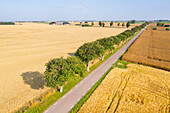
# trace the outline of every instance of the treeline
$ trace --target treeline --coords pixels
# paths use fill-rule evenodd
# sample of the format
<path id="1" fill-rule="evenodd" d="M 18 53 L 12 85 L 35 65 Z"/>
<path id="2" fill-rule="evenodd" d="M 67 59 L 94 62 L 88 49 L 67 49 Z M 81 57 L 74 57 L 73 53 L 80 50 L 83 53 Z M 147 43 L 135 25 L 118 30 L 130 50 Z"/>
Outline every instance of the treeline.
<path id="1" fill-rule="evenodd" d="M 15 25 L 15 23 L 13 22 L 0 22 L 0 25 Z"/>
<path id="2" fill-rule="evenodd" d="M 76 50 L 75 56 L 69 57 L 65 59 L 63 57 L 50 60 L 46 65 L 45 78 L 47 83 L 45 84 L 49 87 L 53 87 L 54 88 L 58 85 L 63 86 L 66 81 L 74 80 L 75 79 L 79 77 L 84 77 L 82 76 L 86 75 L 86 72 L 89 72 L 89 63 L 90 61 L 95 59 L 101 57 L 102 61 L 104 58 L 104 56 L 107 51 L 111 52 L 115 49 L 114 46 L 114 45 L 118 45 L 119 48 L 119 44 L 135 34 L 138 31 L 145 27 L 148 23 L 145 23 L 141 25 L 131 29 L 132 30 L 127 30 L 122 33 L 116 36 L 111 36 L 107 38 L 105 38 L 99 39 L 93 42 L 89 42 L 84 44 Z"/>

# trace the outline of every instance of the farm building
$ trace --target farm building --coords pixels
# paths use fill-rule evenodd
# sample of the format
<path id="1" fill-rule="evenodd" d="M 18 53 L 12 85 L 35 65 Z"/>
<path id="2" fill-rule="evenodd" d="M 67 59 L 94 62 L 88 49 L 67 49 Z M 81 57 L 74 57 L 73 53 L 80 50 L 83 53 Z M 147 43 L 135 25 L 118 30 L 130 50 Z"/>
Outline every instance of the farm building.
<path id="1" fill-rule="evenodd" d="M 70 23 L 68 22 L 50 22 L 49 25 L 70 25 Z"/>

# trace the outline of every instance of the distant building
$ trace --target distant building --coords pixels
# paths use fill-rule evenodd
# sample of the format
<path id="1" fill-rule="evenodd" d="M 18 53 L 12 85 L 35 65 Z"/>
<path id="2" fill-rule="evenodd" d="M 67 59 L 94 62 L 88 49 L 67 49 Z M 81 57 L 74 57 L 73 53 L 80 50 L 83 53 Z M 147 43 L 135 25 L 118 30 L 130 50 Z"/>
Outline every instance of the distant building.
<path id="1" fill-rule="evenodd" d="M 70 25 L 70 23 L 68 22 L 50 22 L 49 25 Z"/>
<path id="2" fill-rule="evenodd" d="M 63 22 L 56 22 L 56 25 L 63 25 Z"/>

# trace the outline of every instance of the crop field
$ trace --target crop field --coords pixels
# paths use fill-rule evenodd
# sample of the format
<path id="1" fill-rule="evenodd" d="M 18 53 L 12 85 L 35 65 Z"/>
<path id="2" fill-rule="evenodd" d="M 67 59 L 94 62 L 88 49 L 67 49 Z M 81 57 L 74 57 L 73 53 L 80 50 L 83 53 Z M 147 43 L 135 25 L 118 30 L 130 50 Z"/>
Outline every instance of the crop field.
<path id="1" fill-rule="evenodd" d="M 4 113 L 8 112 L 13 109 L 36 97 L 47 90 L 49 89 L 43 85 L 45 85 L 42 73 L 46 70 L 44 65 L 52 58 L 57 58 L 62 56 L 66 57 L 74 54 L 78 47 L 86 42 L 93 41 L 100 38 L 116 35 L 128 29 L 126 28 L 114 28 L 92 27 L 84 27 L 69 25 L 71 26 L 59 26 L 44 24 L 22 23 L 22 25 L 17 23 L 16 25 L 0 26 L 0 113 Z M 135 26 L 131 26 L 130 28 Z"/>
<path id="2" fill-rule="evenodd" d="M 135 112 L 142 113 L 168 113 L 170 110 L 170 105 L 169 107 L 170 99 L 170 72 L 150 67 L 136 64 L 128 64 L 126 69 L 118 68 L 117 67 L 110 71 L 110 72 L 97 88 L 92 94 L 82 107 L 80 108 L 79 113 L 116 113 L 137 113 Z"/>
<path id="3" fill-rule="evenodd" d="M 145 65 L 149 65 L 155 67 L 161 68 L 166 70 L 170 70 L 170 45 L 169 47 L 170 41 L 170 31 L 166 31 L 165 28 L 166 27 L 158 27 L 158 30 L 153 30 L 153 27 L 155 27 L 155 24 L 151 24 L 144 32 L 135 42 L 128 50 L 126 54 L 122 58 L 128 61 L 145 64 Z"/>

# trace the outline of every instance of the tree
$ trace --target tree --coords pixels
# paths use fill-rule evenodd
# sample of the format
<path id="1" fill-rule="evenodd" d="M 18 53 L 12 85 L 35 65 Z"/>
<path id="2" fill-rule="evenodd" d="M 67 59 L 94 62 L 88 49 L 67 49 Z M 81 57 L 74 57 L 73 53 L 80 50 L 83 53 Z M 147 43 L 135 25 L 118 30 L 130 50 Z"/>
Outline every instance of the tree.
<path id="1" fill-rule="evenodd" d="M 75 54 L 75 55 L 85 62 L 86 62 L 87 66 L 87 72 L 89 72 L 89 61 L 98 58 L 96 57 L 101 57 L 104 53 L 104 47 L 99 44 L 99 42 L 95 41 L 96 42 L 92 42 L 86 43 L 80 47 L 78 49 L 76 53 Z"/>
<path id="2" fill-rule="evenodd" d="M 107 38 L 99 39 L 97 40 L 99 43 L 99 44 L 103 46 L 106 52 L 107 51 L 112 51 L 114 48 L 114 42 L 113 38 L 109 38 L 111 37 Z"/>
<path id="3" fill-rule="evenodd" d="M 66 59 L 63 58 L 63 57 L 50 60 L 45 66 L 46 66 L 46 71 L 44 72 L 46 81 L 46 86 L 55 88 L 58 84 L 59 85 L 62 87 L 66 81 L 72 78 L 76 78 L 77 74 L 78 75 L 81 77 L 83 77 L 86 73 L 86 66 L 84 62 L 82 62 L 82 60 L 74 56 L 73 57 L 69 57 Z"/>
<path id="4" fill-rule="evenodd" d="M 99 26 L 102 26 L 102 22 L 100 20 L 99 22 Z"/>
<path id="5" fill-rule="evenodd" d="M 126 24 L 122 23 L 122 27 L 126 26 L 124 25 Z"/>
<path id="6" fill-rule="evenodd" d="M 131 20 L 130 23 L 135 24 L 136 20 Z"/>
<path id="7" fill-rule="evenodd" d="M 164 23 L 162 23 L 161 26 L 164 27 Z"/>
<path id="8" fill-rule="evenodd" d="M 158 22 L 157 25 L 158 26 L 160 26 L 162 24 Z"/>
<path id="9" fill-rule="evenodd" d="M 127 29 L 130 25 L 130 22 L 128 21 L 126 25 Z"/>
<path id="10" fill-rule="evenodd" d="M 102 26 L 105 27 L 105 23 L 103 21 Z"/>
<path id="11" fill-rule="evenodd" d="M 110 27 L 113 26 L 113 21 L 110 22 Z"/>
<path id="12" fill-rule="evenodd" d="M 93 25 L 91 26 L 94 26 L 94 22 L 90 23 Z"/>
<path id="13" fill-rule="evenodd" d="M 117 25 L 120 26 L 120 22 L 119 21 Z"/>

